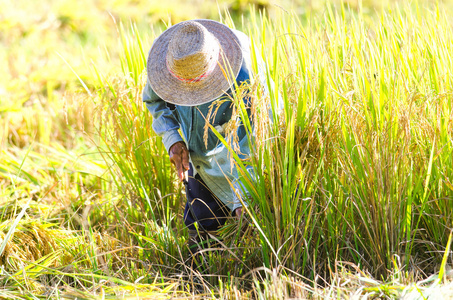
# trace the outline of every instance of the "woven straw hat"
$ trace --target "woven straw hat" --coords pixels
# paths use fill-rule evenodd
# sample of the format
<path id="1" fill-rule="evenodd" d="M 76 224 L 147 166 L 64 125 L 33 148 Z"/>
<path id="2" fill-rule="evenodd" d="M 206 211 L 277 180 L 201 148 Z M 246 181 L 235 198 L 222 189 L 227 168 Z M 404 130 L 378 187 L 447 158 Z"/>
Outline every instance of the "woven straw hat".
<path id="1" fill-rule="evenodd" d="M 179 23 L 167 29 L 155 40 L 149 54 L 147 64 L 148 78 L 152 89 L 162 100 L 176 105 L 193 106 L 209 102 L 219 97 L 229 89 L 233 81 L 237 76 L 242 64 L 242 51 L 239 40 L 232 30 L 224 24 L 210 20 L 193 20 Z"/>

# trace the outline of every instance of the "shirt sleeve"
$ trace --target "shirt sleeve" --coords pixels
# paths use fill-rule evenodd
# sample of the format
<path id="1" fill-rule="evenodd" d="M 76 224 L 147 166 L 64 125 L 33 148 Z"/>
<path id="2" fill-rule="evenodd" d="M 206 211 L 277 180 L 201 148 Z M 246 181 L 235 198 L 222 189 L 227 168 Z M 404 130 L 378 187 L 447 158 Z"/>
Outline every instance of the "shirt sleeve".
<path id="1" fill-rule="evenodd" d="M 153 91 L 148 81 L 143 91 L 143 100 L 145 103 L 147 108 L 150 112 L 153 118 L 152 127 L 154 131 L 158 136 L 162 137 L 162 141 L 168 153 L 171 146 L 176 143 L 183 140 L 178 130 L 180 126 L 178 122 L 174 116 L 172 112 L 167 106 L 165 102 Z"/>

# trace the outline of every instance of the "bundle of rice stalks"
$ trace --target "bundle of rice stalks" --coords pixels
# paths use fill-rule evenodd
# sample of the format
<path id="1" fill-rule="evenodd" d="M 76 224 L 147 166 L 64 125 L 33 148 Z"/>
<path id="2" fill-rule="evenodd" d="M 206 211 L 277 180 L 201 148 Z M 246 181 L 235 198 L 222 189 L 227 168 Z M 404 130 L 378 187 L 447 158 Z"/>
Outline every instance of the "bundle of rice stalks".
<path id="1" fill-rule="evenodd" d="M 69 231 L 61 229 L 55 229 L 53 224 L 43 222 L 35 220 L 22 220 L 16 226 L 14 234 L 6 243 L 4 250 L 0 256 L 0 264 L 8 271 L 16 271 L 22 269 L 27 262 L 34 262 L 45 256 L 60 250 L 69 243 L 76 243 L 76 236 Z M 5 239 L 8 232 L 13 224 L 13 220 L 6 220 L 0 224 L 0 236 L 2 243 Z M 56 267 L 70 261 L 71 257 L 66 253 L 61 254 L 58 261 L 56 261 L 49 267 Z"/>
<path id="2" fill-rule="evenodd" d="M 13 199 L 7 200 L 0 204 L 0 222 L 16 218 L 20 212 L 22 208 L 26 206 L 28 202 L 27 215 L 30 218 L 36 218 L 47 219 L 51 212 L 57 208 L 53 205 L 40 201 L 31 200 L 27 198 L 20 198 L 18 195 L 18 199 Z"/>
<path id="3" fill-rule="evenodd" d="M 0 249 L 0 264 L 2 274 L 7 276 L 0 277 L 0 284 L 5 288 L 19 289 L 39 294 L 65 290 L 69 288 L 84 288 L 95 286 L 101 280 L 107 285 L 122 283 L 122 279 L 111 277 L 111 270 L 127 269 L 130 265 L 125 257 L 131 257 L 130 247 L 120 248 L 117 240 L 108 235 L 94 232 L 81 232 L 66 230 L 54 224 L 32 219 L 24 219 L 16 223 L 12 220 L 5 221 L 0 224 L 0 245 L 5 246 Z M 126 274 L 115 274 L 127 280 L 131 276 L 126 270 Z M 15 229 L 11 235 L 11 227 Z"/>

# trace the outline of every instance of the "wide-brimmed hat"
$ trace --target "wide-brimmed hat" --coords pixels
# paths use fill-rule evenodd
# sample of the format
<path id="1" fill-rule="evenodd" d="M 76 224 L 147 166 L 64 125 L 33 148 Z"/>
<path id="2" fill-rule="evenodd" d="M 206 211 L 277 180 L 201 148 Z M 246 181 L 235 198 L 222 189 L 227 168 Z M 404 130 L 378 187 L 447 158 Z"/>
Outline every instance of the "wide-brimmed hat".
<path id="1" fill-rule="evenodd" d="M 159 36 L 154 42 L 149 53 L 147 64 L 148 79 L 152 89 L 163 100 L 176 105 L 193 106 L 203 104 L 218 98 L 229 89 L 240 70 L 242 63 L 242 51 L 238 37 L 230 28 L 223 24 L 212 20 L 204 20 L 200 19 L 182 22 L 170 27 Z"/>

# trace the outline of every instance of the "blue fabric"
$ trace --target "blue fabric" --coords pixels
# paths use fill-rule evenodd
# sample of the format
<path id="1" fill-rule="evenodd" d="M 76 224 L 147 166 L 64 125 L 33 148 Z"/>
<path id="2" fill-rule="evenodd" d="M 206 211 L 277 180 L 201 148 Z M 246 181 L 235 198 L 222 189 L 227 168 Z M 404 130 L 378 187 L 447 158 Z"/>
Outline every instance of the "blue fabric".
<path id="1" fill-rule="evenodd" d="M 194 172 L 199 175 L 207 186 L 229 209 L 233 211 L 242 205 L 239 199 L 242 190 L 236 169 L 232 166 L 228 150 L 209 128 L 205 145 L 205 123 L 211 109 L 217 112 L 210 117 L 209 122 L 216 128 L 220 128 L 232 119 L 233 103 L 229 100 L 230 90 L 217 99 L 205 104 L 197 106 L 181 106 L 168 104 L 158 97 L 147 81 L 143 94 L 143 99 L 153 118 L 152 127 L 156 134 L 162 137 L 167 152 L 173 144 L 180 141 L 184 141 L 189 149 L 191 163 L 195 167 Z M 252 79 L 250 49 L 250 40 L 244 33 L 234 30 L 240 41 L 243 52 L 243 62 L 236 80 L 239 85 Z M 248 139 L 243 127 L 239 126 L 237 133 L 241 156 L 245 159 L 250 153 Z M 266 88 L 264 77 L 260 74 L 260 79 L 264 88 Z M 253 174 L 250 166 L 248 171 Z M 258 58 L 260 62 L 263 60 Z"/>
<path id="2" fill-rule="evenodd" d="M 194 223 L 198 222 L 198 230 L 215 231 L 225 224 L 227 218 L 232 214 L 228 207 L 213 194 L 198 174 L 194 175 L 192 164 L 189 171 L 189 178 L 186 187 L 186 192 L 187 200 L 184 213 L 184 220 L 185 224 L 189 229 L 194 230 L 196 229 Z"/>

